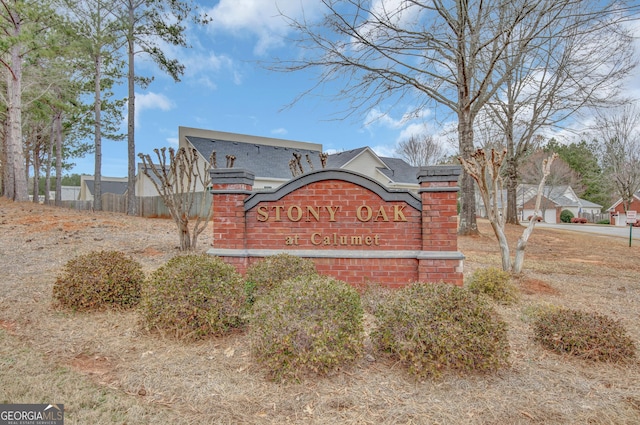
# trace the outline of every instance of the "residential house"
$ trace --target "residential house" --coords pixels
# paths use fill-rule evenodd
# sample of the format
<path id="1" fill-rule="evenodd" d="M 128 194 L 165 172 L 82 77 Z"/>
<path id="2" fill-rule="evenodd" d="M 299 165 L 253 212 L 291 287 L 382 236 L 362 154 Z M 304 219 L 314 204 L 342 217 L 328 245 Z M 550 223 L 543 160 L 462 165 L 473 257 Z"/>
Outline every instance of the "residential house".
<path id="1" fill-rule="evenodd" d="M 208 130 L 180 127 L 179 132 L 180 147 L 196 148 L 201 158 L 201 169 L 209 169 L 208 159 L 215 150 L 216 168 L 225 168 L 229 166 L 228 161 L 233 161 L 233 168 L 246 169 L 255 174 L 254 189 L 268 189 L 275 188 L 291 180 L 295 173 L 300 174 L 300 166 L 303 172 L 322 169 L 321 155 L 323 151 L 321 144 L 269 138 Z M 395 158 L 380 157 L 368 147 L 364 147 L 347 151 L 331 154 L 326 159 L 326 168 L 336 168 L 354 171 L 365 175 L 391 188 L 419 190 L 417 179 L 418 168 L 411 166 L 401 159 Z M 301 159 L 298 165 L 295 161 L 295 154 Z"/>
<path id="2" fill-rule="evenodd" d="M 79 199 L 80 193 L 80 186 L 61 186 L 61 201 L 74 201 Z M 49 192 L 49 199 L 54 200 L 56 193 L 54 189 Z M 41 194 L 40 198 L 42 199 L 44 198 Z"/>
<path id="3" fill-rule="evenodd" d="M 255 174 L 254 190 L 276 188 L 292 179 L 295 175 L 323 168 L 321 156 L 323 152 L 321 144 L 255 136 L 184 127 L 179 127 L 179 147 L 195 149 L 198 155 L 199 169 L 207 174 L 212 165 L 217 168 L 231 167 L 248 170 Z M 390 188 L 418 191 L 419 187 L 417 180 L 418 167 L 413 167 L 401 159 L 378 156 L 369 146 L 331 154 L 325 158 L 325 167 L 351 170 L 367 176 Z M 159 181 L 153 172 L 148 177 L 144 171 L 144 164 L 139 162 L 136 179 L 136 196 L 143 197 L 159 196 L 153 181 Z M 102 177 L 102 192 L 125 195 L 127 187 L 127 178 Z M 93 187 L 94 181 L 92 176 L 81 176 L 80 200 L 93 200 Z M 208 164 L 212 153 L 215 152 L 215 164 Z M 199 183 L 195 191 L 204 191 L 204 187 Z M 299 157 L 299 162 L 295 162 L 295 155 Z M 204 180 L 208 182 L 208 175 Z"/>
<path id="4" fill-rule="evenodd" d="M 136 196 L 141 197 L 145 197 L 160 196 L 156 186 L 162 187 L 162 184 L 156 175 L 152 170 L 149 170 L 148 177 L 145 168 L 144 163 L 138 163 L 138 167 L 136 176 L 135 191 Z M 162 167 L 158 164 L 152 164 L 159 171 Z"/>
<path id="5" fill-rule="evenodd" d="M 544 222 L 551 223 L 560 223 L 560 215 L 563 210 L 568 210 L 572 212 L 575 217 L 582 216 L 588 217 L 600 214 L 602 206 L 583 199 L 579 198 L 571 187 L 567 185 L 562 185 L 558 186 L 544 186 L 540 208 L 540 214 Z M 528 221 L 533 214 L 537 195 L 538 185 L 530 185 L 522 184 L 517 187 L 516 191 L 517 195 L 516 199 L 519 217 L 520 221 Z M 479 216 L 486 216 L 486 211 L 483 203 L 476 189 L 476 206 Z M 498 208 L 503 208 L 503 200 L 505 209 L 507 199 L 506 190 L 503 190 L 498 200 Z"/>
<path id="6" fill-rule="evenodd" d="M 627 215 L 624 206 L 622 198 L 620 198 L 617 202 L 612 205 L 607 211 L 610 216 L 610 224 L 618 226 L 627 226 Z M 634 195 L 628 209 L 631 211 L 636 211 L 636 212 L 640 210 L 640 190 L 634 194 Z"/>
<path id="7" fill-rule="evenodd" d="M 559 223 L 561 211 L 568 210 L 576 217 L 591 217 L 600 214 L 603 206 L 578 197 L 572 188 L 567 185 L 559 185 L 557 186 L 545 186 L 543 189 L 543 196 L 541 202 L 541 214 L 543 214 L 543 220 L 548 223 Z M 519 208 L 522 217 L 526 220 L 533 214 L 538 187 L 537 185 L 520 185 L 518 189 L 519 200 L 524 198 L 524 209 L 520 203 Z"/>
<path id="8" fill-rule="evenodd" d="M 127 190 L 127 183 L 128 179 L 125 177 L 121 178 L 117 177 L 109 177 L 101 176 L 101 190 L 102 194 L 110 193 L 118 195 L 124 195 Z M 81 175 L 80 189 L 79 198 L 77 199 L 84 201 L 93 201 L 94 197 L 94 187 L 95 181 L 94 176 L 88 175 Z"/>

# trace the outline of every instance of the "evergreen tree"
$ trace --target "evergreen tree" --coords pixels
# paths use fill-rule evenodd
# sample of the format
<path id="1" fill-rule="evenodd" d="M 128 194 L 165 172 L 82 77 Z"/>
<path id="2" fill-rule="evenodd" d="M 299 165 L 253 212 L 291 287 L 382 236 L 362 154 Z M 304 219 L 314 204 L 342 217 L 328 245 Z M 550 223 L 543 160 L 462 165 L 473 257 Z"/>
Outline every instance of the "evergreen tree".
<path id="1" fill-rule="evenodd" d="M 127 131 L 128 161 L 127 214 L 136 215 L 135 178 L 136 167 L 135 138 L 135 84 L 148 85 L 152 79 L 139 76 L 135 71 L 135 54 L 146 54 L 155 62 L 160 69 L 168 74 L 177 82 L 180 78 L 184 71 L 184 65 L 180 64 L 178 60 L 169 58 L 161 48 L 163 43 L 175 46 L 187 47 L 187 42 L 185 34 L 185 23 L 191 16 L 197 24 L 206 22 L 198 14 L 194 4 L 189 0 L 119 0 L 121 9 L 118 15 L 122 33 L 124 38 L 128 67 L 127 71 L 128 93 L 128 127 Z"/>
<path id="2" fill-rule="evenodd" d="M 546 144 L 544 150 L 547 152 L 554 152 L 571 167 L 571 169 L 578 173 L 581 178 L 581 183 L 584 188 L 584 192 L 577 194 L 581 197 L 587 200 L 601 205 L 606 208 L 611 205 L 612 199 L 610 191 L 607 190 L 605 182 L 606 179 L 598 161 L 594 143 L 589 143 L 583 140 L 577 143 L 564 144 L 558 143 L 554 138 Z"/>

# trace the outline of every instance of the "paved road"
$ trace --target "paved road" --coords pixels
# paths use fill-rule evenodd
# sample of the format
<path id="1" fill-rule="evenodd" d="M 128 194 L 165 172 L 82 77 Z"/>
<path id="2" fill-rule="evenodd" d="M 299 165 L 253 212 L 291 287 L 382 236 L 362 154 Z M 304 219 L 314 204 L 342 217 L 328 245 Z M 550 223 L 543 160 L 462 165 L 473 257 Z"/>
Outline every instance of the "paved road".
<path id="1" fill-rule="evenodd" d="M 547 228 L 571 231 L 575 231 L 585 233 L 590 233 L 607 236 L 620 237 L 629 238 L 629 226 L 614 226 L 594 225 L 590 224 L 586 225 L 582 224 L 560 224 L 538 223 L 537 222 L 536 227 Z M 640 243 L 640 228 L 634 226 L 632 235 L 633 241 L 638 240 Z"/>

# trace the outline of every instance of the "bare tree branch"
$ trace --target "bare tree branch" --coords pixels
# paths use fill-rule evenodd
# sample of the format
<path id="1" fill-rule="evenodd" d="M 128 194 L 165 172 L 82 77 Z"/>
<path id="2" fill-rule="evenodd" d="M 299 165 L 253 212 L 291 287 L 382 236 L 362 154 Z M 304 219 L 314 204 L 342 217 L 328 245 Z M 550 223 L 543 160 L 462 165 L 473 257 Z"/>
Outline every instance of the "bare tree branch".
<path id="1" fill-rule="evenodd" d="M 157 159 L 157 163 L 153 163 L 149 154 L 138 154 L 143 163 L 143 172 L 151 181 L 167 207 L 178 229 L 181 251 L 195 249 L 198 237 L 206 227 L 210 220 L 212 212 L 211 201 L 206 192 L 208 185 L 208 173 L 201 169 L 198 152 L 194 149 L 189 149 L 182 147 L 177 152 L 172 148 L 168 149 L 169 156 L 167 159 L 167 148 L 154 149 Z M 196 197 L 195 189 L 199 186 L 205 187 L 205 191 L 202 195 L 197 211 L 193 210 Z M 215 163 L 215 150 L 209 160 L 210 165 Z"/>

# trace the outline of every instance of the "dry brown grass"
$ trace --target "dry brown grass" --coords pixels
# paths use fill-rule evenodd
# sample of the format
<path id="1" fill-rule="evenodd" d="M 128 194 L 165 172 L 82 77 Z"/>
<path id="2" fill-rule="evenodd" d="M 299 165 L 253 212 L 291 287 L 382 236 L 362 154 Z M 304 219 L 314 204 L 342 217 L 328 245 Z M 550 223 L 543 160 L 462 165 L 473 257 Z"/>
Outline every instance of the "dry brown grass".
<path id="1" fill-rule="evenodd" d="M 519 303 L 511 306 L 495 306 L 509 326 L 512 366 L 494 375 L 465 377 L 447 376 L 437 381 L 417 382 L 397 365 L 382 359 L 366 358 L 354 366 L 326 378 L 286 385 L 271 383 L 250 357 L 246 334 L 239 332 L 227 337 L 188 344 L 143 333 L 137 312 L 68 313 L 51 309 L 51 294 L 56 275 L 71 257 L 97 249 L 120 249 L 140 261 L 148 273 L 175 255 L 178 239 L 170 220 L 132 218 L 109 213 L 83 213 L 26 204 L 15 204 L 2 199 L 0 203 L 0 383 L 0 402 L 25 403 L 65 403 L 66 424 L 211 424 L 215 423 L 420 424 L 640 424 L 640 364 L 596 364 L 550 353 L 532 342 L 531 312 L 540 306 L 553 305 L 595 311 L 621 320 L 636 343 L 640 340 L 640 247 L 628 247 L 628 240 L 536 228 L 528 245 L 524 275 L 518 282 L 523 294 Z M 481 236 L 460 238 L 459 248 L 466 255 L 465 274 L 486 266 L 500 266 L 499 250 L 487 224 L 480 221 Z M 208 229 L 201 239 L 200 250 L 205 250 L 213 233 Z M 508 228 L 509 236 L 514 242 L 522 228 Z"/>

